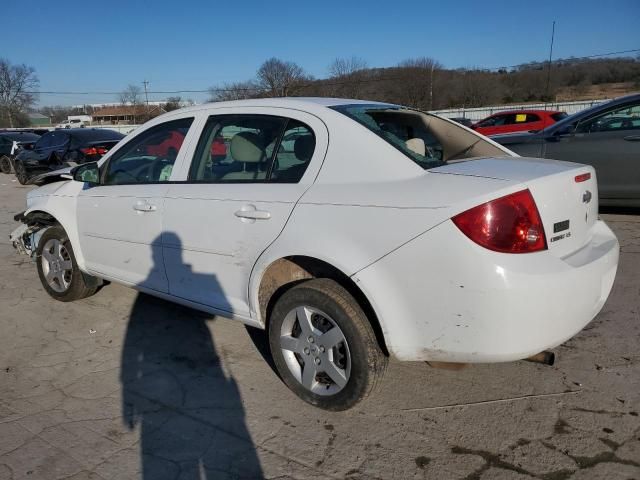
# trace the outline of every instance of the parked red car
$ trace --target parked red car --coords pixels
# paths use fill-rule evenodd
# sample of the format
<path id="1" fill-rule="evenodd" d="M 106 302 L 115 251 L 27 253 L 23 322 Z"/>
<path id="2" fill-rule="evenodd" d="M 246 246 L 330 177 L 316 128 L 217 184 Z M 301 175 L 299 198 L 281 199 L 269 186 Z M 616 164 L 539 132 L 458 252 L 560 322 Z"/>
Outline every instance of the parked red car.
<path id="1" fill-rule="evenodd" d="M 151 144 L 146 146 L 146 154 L 149 155 L 166 157 L 174 160 L 185 138 L 185 134 L 179 131 L 174 131 L 167 137 L 163 137 L 161 142 L 156 144 Z M 211 149 L 211 155 L 214 157 L 220 157 L 225 158 L 227 153 L 227 148 L 223 138 L 219 137 L 212 142 Z"/>
<path id="2" fill-rule="evenodd" d="M 543 110 L 515 110 L 496 113 L 472 125 L 471 128 L 484 135 L 493 135 L 513 132 L 541 130 L 567 116 L 566 112 Z"/>

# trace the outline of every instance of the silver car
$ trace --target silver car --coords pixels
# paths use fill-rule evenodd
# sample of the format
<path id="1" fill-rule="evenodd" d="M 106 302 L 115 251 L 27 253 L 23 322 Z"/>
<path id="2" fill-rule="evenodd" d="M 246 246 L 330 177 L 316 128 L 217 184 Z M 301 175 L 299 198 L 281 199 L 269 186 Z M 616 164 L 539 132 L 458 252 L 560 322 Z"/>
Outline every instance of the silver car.
<path id="1" fill-rule="evenodd" d="M 541 131 L 498 135 L 492 136 L 492 139 L 522 156 L 546 158 L 576 162 L 592 165 L 597 171 L 600 205 L 640 207 L 640 94 L 634 94 L 600 104 L 565 118 Z"/>

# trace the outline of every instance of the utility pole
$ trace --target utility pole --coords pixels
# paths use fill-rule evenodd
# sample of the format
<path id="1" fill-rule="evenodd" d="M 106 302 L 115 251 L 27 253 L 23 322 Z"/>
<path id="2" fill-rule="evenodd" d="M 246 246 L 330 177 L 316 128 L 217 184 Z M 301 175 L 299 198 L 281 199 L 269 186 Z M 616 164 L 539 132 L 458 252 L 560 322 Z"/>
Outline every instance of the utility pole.
<path id="1" fill-rule="evenodd" d="M 430 82 L 430 110 L 433 110 L 433 83 L 434 75 L 435 61 L 432 61 L 431 67 Z"/>
<path id="2" fill-rule="evenodd" d="M 549 97 L 550 80 L 551 72 L 551 66 L 553 50 L 554 39 L 555 31 L 555 19 L 552 24 L 552 30 L 550 46 L 548 66 L 546 85 L 545 92 L 545 97 Z"/>
<path id="3" fill-rule="evenodd" d="M 145 96 L 146 106 L 147 116 L 147 120 L 149 116 L 149 105 L 147 89 L 149 83 L 146 79 L 142 82 L 144 86 Z"/>

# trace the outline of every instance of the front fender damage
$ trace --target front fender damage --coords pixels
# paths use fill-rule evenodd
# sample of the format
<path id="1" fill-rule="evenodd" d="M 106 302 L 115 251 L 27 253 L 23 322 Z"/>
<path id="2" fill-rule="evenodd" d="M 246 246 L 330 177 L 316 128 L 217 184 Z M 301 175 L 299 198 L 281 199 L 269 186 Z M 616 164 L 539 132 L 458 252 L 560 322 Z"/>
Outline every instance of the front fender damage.
<path id="1" fill-rule="evenodd" d="M 26 215 L 22 212 L 14 216 L 14 220 L 22 223 L 9 236 L 11 243 L 18 253 L 34 258 L 40 238 L 48 228 L 57 223 L 55 219 L 49 215 L 41 212 L 33 212 Z"/>

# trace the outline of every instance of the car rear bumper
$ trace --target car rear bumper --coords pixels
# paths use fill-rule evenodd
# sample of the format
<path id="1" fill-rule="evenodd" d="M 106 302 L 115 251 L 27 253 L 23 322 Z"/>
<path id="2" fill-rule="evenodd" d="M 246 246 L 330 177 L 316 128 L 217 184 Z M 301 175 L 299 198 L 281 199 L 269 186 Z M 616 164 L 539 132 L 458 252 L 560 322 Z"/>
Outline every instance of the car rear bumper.
<path id="1" fill-rule="evenodd" d="M 475 244 L 459 232 L 452 222 L 447 221 L 354 275 L 354 279 L 367 295 L 378 315 L 389 351 L 401 360 L 415 361 L 424 360 L 473 363 L 510 361 L 526 358 L 545 349 L 557 346 L 576 334 L 597 315 L 603 306 L 612 288 L 618 264 L 619 244 L 614 234 L 604 222 L 598 221 L 594 226 L 588 243 L 568 256 L 560 258 L 547 251 L 530 254 L 504 254 L 489 251 Z"/>

